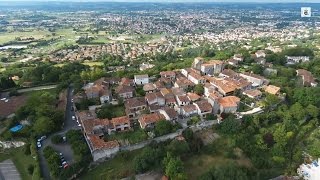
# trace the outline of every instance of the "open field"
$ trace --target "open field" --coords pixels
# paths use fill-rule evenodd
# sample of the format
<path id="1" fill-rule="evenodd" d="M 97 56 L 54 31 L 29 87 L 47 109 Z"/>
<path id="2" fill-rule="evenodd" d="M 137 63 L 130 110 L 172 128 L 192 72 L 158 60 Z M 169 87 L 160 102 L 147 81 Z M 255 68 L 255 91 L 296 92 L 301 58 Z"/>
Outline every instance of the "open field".
<path id="1" fill-rule="evenodd" d="M 11 159 L 15 165 L 19 172 L 23 180 L 24 179 L 39 179 L 40 177 L 35 178 L 31 175 L 28 172 L 28 166 L 31 165 L 36 165 L 37 162 L 36 161 L 31 155 L 25 155 L 24 150 L 25 146 L 19 148 L 7 150 L 3 152 L 0 153 L 0 161 L 3 161 L 7 159 Z"/>
<path id="2" fill-rule="evenodd" d="M 125 177 L 129 177 L 135 174 L 134 171 L 134 166 L 133 161 L 134 157 L 139 155 L 142 151 L 142 149 L 133 151 L 129 152 L 126 152 L 126 155 L 119 154 L 114 158 L 101 164 L 96 168 L 91 170 L 86 174 L 82 177 L 79 179 L 88 180 L 93 180 L 91 179 L 100 180 L 107 180 L 120 179 Z"/>
<path id="3" fill-rule="evenodd" d="M 15 32 L 17 31 L 12 32 L 0 33 L 0 44 L 7 43 L 7 42 L 15 40 L 16 37 L 24 37 L 22 38 L 29 37 L 34 37 L 36 39 L 46 38 L 52 34 L 48 31 L 38 30 L 30 30 L 32 31 L 24 32 Z"/>
<path id="4" fill-rule="evenodd" d="M 103 66 L 103 62 L 83 62 L 85 63 L 81 63 L 83 64 L 91 67 L 94 66 Z M 67 63 L 58 63 L 60 64 L 56 64 L 53 66 L 60 67 L 61 67 L 65 65 Z"/>

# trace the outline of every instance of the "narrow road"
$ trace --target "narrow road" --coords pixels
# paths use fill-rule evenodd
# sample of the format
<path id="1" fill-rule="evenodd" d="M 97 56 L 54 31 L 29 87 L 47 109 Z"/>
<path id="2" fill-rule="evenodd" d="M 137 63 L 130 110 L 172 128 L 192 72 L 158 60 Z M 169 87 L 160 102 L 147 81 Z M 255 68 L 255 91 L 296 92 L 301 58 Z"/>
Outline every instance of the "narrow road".
<path id="1" fill-rule="evenodd" d="M 74 158 L 73 159 L 73 155 L 71 147 L 69 144 L 61 144 L 57 145 L 52 143 L 51 141 L 51 137 L 58 134 L 61 135 L 65 135 L 65 133 L 72 129 L 79 129 L 76 122 L 72 120 L 72 115 L 74 115 L 74 112 L 70 110 L 72 105 L 71 98 L 72 100 L 73 89 L 71 85 L 68 89 L 67 94 L 67 102 L 65 116 L 65 120 L 64 125 L 62 130 L 51 135 L 45 139 L 42 143 L 42 147 L 39 151 L 39 155 L 40 167 L 42 175 L 45 180 L 49 180 L 51 179 L 47 161 L 46 160 L 43 155 L 43 149 L 47 146 L 51 146 L 56 150 L 63 153 L 65 158 L 67 162 L 72 163 Z"/>
<path id="2" fill-rule="evenodd" d="M 41 86 L 28 88 L 22 89 L 17 90 L 18 93 L 23 93 L 32 91 L 45 90 L 49 89 L 53 89 L 57 87 L 57 85 L 44 85 L 46 86 Z"/>

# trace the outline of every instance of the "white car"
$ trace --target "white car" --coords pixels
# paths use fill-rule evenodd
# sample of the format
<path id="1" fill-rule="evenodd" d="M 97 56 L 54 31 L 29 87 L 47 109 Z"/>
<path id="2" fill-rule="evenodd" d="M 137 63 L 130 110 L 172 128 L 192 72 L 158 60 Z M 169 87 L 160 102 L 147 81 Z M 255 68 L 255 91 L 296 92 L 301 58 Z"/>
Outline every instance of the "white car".
<path id="1" fill-rule="evenodd" d="M 76 120 L 76 117 L 74 116 L 72 116 L 72 120 Z"/>
<path id="2" fill-rule="evenodd" d="M 41 142 L 39 140 L 37 143 L 37 147 L 40 148 L 42 147 Z"/>

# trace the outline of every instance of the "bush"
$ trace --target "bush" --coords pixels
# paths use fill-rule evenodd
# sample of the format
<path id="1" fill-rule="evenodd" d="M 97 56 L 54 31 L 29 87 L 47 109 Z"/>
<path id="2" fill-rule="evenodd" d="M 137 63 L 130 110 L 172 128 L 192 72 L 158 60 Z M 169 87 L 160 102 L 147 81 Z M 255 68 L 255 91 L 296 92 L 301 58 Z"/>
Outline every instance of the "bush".
<path id="1" fill-rule="evenodd" d="M 34 165 L 32 165 L 30 164 L 27 169 L 29 174 L 32 175 L 34 171 Z"/>
<path id="2" fill-rule="evenodd" d="M 51 139 L 52 143 L 57 144 L 64 142 L 63 141 L 62 136 L 60 135 L 54 135 Z"/>
<path id="3" fill-rule="evenodd" d="M 26 155 L 30 155 L 31 154 L 31 150 L 30 147 L 31 149 L 31 144 L 29 143 L 25 145 L 24 150 L 24 154 Z"/>
<path id="4" fill-rule="evenodd" d="M 155 132 L 156 136 L 161 136 L 172 132 L 173 128 L 173 124 L 172 126 L 171 122 L 164 120 L 160 120 L 162 121 L 158 121 L 155 126 Z"/>

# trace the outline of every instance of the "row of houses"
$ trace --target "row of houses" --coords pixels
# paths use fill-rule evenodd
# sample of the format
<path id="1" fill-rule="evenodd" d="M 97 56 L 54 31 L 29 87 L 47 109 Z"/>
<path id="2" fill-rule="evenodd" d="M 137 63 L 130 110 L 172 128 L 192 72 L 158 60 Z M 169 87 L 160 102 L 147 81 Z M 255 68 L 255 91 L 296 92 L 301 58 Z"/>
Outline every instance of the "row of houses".
<path id="1" fill-rule="evenodd" d="M 257 89 L 264 87 L 266 91 L 274 91 L 275 86 L 267 85 L 269 82 L 263 77 L 250 73 L 238 73 L 230 69 L 224 69 L 223 63 L 219 61 L 208 61 L 210 66 L 203 63 L 201 59 L 196 58 L 193 64 L 194 67 L 199 67 L 201 69 L 189 68 L 173 71 L 166 71 L 160 72 L 160 78 L 156 80 L 151 81 L 148 75 L 135 75 L 133 79 L 127 78 L 102 78 L 92 83 L 87 84 L 83 89 L 85 90 L 86 98 L 99 98 L 104 103 L 110 102 L 114 99 L 123 99 L 124 102 L 125 116 L 111 119 L 98 119 L 94 112 L 85 111 L 76 114 L 82 124 L 85 136 L 95 160 L 105 157 L 110 157 L 114 152 L 119 150 L 120 144 L 116 141 L 105 141 L 104 136 L 117 132 L 133 130 L 133 128 L 138 126 L 142 129 L 152 129 L 158 121 L 165 120 L 175 123 L 181 118 L 187 118 L 193 116 L 198 116 L 202 119 L 206 118 L 209 114 L 234 113 L 238 110 L 240 102 L 240 98 L 235 95 L 240 92 L 250 97 L 255 98 L 261 96 L 261 92 Z M 204 87 L 204 94 L 196 94 L 191 90 L 198 84 Z M 146 93 L 144 97 L 136 96 L 136 90 L 141 87 Z M 205 69 L 200 67 L 209 67 L 213 69 Z M 280 89 L 272 93 L 279 93 Z"/>

